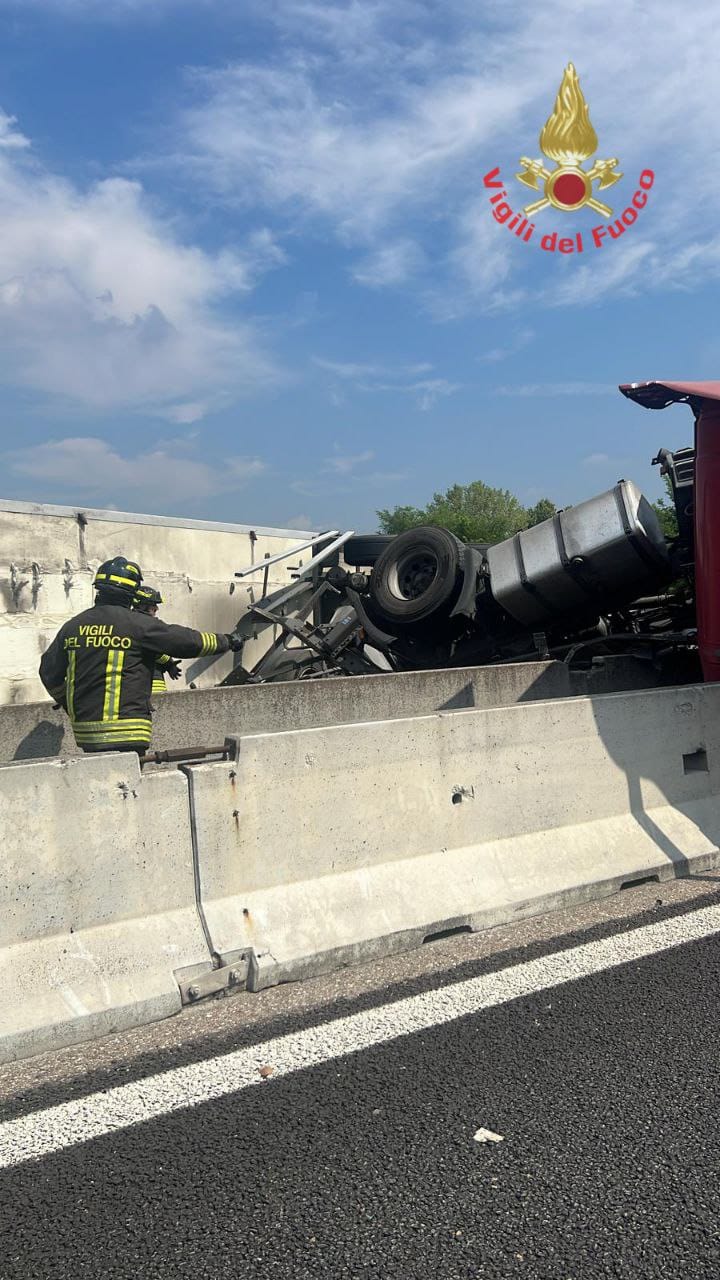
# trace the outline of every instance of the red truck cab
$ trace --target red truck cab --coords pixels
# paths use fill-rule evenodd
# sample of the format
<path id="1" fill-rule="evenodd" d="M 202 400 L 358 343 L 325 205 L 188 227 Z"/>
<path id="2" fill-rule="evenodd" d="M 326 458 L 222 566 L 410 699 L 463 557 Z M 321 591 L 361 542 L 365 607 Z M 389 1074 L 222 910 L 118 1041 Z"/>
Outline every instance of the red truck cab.
<path id="1" fill-rule="evenodd" d="M 648 408 L 661 409 L 672 403 L 681 402 L 689 404 L 695 417 L 695 470 L 694 515 L 695 583 L 699 653 L 705 680 L 710 683 L 720 680 L 720 382 L 701 382 L 650 381 L 620 385 L 620 391 L 630 399 Z"/>

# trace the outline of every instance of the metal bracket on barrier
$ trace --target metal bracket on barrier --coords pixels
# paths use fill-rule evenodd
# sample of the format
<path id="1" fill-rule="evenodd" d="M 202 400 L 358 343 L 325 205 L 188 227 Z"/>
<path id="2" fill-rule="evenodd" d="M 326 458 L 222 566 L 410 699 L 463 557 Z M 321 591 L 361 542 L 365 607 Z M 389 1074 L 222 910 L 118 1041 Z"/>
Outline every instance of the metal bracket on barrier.
<path id="1" fill-rule="evenodd" d="M 269 952 L 257 953 L 252 949 L 247 955 L 248 963 L 247 988 L 248 992 L 258 992 L 279 984 L 281 980 L 280 969 L 274 956 Z"/>
<path id="2" fill-rule="evenodd" d="M 242 990 L 257 992 L 276 985 L 281 981 L 280 970 L 276 959 L 269 953 L 257 953 L 252 948 L 236 954 L 236 958 L 212 970 L 203 966 L 191 966 L 174 974 L 180 993 L 182 1006 L 196 1004 L 210 996 L 231 995 Z"/>
<path id="3" fill-rule="evenodd" d="M 246 988 L 247 984 L 249 965 L 248 959 L 244 956 L 232 963 L 217 969 L 210 970 L 196 976 L 183 978 L 176 974 L 182 1002 L 183 1005 L 194 1004 L 210 996 L 221 994 L 229 994 Z"/>

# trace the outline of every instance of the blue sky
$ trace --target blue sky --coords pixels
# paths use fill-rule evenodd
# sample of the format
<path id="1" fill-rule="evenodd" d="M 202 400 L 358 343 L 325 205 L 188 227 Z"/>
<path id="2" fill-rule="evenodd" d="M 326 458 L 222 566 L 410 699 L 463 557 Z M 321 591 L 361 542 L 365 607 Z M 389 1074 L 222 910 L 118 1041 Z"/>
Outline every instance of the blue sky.
<path id="1" fill-rule="evenodd" d="M 511 489 L 527 504 L 547 495 L 561 505 L 580 500 L 628 475 L 655 496 L 661 485 L 649 461 L 658 447 L 690 443 L 691 415 L 682 407 L 651 415 L 624 401 L 616 384 L 646 378 L 717 378 L 720 354 L 715 305 L 720 269 L 717 89 L 705 72 L 720 56 L 716 5 L 646 0 L 486 4 L 464 0 L 344 0 L 0 0 L 0 344 L 2 497 L 284 526 L 375 528 L 377 507 L 425 503 L 435 490 L 476 479 Z M 515 179 L 521 155 L 539 156 L 538 138 L 568 60 L 576 64 L 603 158 L 618 156 L 624 178 L 602 195 L 618 215 L 630 202 L 643 168 L 657 175 L 647 205 L 621 239 L 592 251 L 587 243 L 599 214 L 539 212 L 533 242 L 525 245 L 493 220 L 482 175 L 499 165 L 514 210 L 533 198 Z M 541 252 L 539 236 L 583 230 L 587 247 L 582 257 Z"/>

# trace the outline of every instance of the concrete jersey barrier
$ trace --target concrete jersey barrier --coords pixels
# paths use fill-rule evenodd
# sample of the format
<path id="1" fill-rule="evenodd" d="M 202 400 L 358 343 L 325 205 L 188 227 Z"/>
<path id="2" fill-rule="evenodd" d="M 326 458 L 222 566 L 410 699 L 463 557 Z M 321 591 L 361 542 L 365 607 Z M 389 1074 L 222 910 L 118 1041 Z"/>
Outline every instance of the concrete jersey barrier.
<path id="1" fill-rule="evenodd" d="M 135 755 L 109 754 L 70 761 L 36 762 L 0 768 L 0 827 L 3 837 L 0 894 L 0 1062 L 10 1061 L 164 1017 L 181 1008 L 177 971 L 212 968 L 196 905 L 186 778 L 176 770 L 142 775 Z"/>
<path id="2" fill-rule="evenodd" d="M 420 942 L 427 936 L 454 927 L 477 929 L 612 892 L 637 879 L 678 875 L 716 864 L 720 831 L 720 687 L 704 686 L 602 697 L 519 704 L 498 710 L 464 711 L 407 719 L 238 738 L 236 763 L 189 766 L 201 900 L 213 950 L 227 963 L 251 952 L 249 986 L 256 988 Z"/>
<path id="3" fill-rule="evenodd" d="M 235 761 L 140 772 L 136 757 L 118 754 L 0 766 L 0 825 L 4 841 L 0 881 L 0 1063 L 168 1016 L 190 1000 L 245 983 L 253 990 L 409 946 L 449 929 L 478 929 L 611 892 L 638 879 L 671 877 L 718 864 L 720 822 L 720 686 L 702 686 L 603 697 L 562 699 L 238 737 Z"/>
<path id="4" fill-rule="evenodd" d="M 564 664 L 552 661 L 270 684 L 219 688 L 205 691 L 171 692 L 157 699 L 152 742 L 155 749 L 183 748 L 222 742 L 227 733 L 241 731 L 245 734 L 276 732 L 343 723 L 409 717 L 441 710 L 508 706 L 521 701 L 561 698 L 586 693 L 589 685 L 598 694 L 637 686 L 638 682 L 653 679 L 646 665 L 618 658 L 591 672 L 570 672 Z M 47 702 L 0 707 L 0 761 L 78 754 L 66 716 Z"/>

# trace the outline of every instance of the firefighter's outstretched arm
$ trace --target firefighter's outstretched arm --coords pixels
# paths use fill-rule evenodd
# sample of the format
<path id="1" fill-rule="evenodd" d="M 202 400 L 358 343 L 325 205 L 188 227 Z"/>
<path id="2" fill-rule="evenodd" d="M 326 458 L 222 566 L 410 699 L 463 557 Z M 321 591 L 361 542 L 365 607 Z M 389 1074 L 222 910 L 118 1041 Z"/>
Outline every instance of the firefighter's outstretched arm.
<path id="1" fill-rule="evenodd" d="M 64 706 L 66 697 L 66 677 L 68 662 L 68 655 L 63 643 L 62 636 L 58 635 L 42 656 L 39 669 L 39 676 L 44 687 L 52 699 Z"/>
<path id="2" fill-rule="evenodd" d="M 135 614 L 135 618 L 140 631 L 140 644 L 150 652 L 175 658 L 193 658 L 224 653 L 240 644 L 234 638 L 222 633 L 203 632 L 177 625 L 167 624 L 158 618 L 147 615 Z"/>

